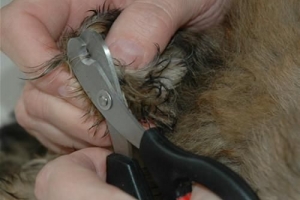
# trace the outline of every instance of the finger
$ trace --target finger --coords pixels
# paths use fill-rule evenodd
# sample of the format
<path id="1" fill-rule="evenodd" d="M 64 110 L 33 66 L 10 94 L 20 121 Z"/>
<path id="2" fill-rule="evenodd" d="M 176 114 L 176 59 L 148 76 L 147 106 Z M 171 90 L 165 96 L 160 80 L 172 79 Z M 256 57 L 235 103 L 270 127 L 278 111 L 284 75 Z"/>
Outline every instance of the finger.
<path id="1" fill-rule="evenodd" d="M 158 44 L 163 50 L 178 27 L 176 16 L 174 14 L 171 10 L 176 8 L 172 5 L 177 4 L 177 1 L 173 3 L 169 1 L 152 1 L 142 0 L 140 1 L 127 1 L 126 7 L 114 23 L 106 39 L 113 56 L 125 64 L 131 64 L 132 67 L 136 67 L 143 66 L 152 59 L 157 52 L 155 44 Z M 116 5 L 120 1 L 114 1 Z M 149 22 L 150 19 L 151 25 Z"/>
<path id="2" fill-rule="evenodd" d="M 59 158 L 46 165 L 38 175 L 36 182 L 36 186 L 35 193 L 38 199 L 48 200 L 61 199 L 69 200 L 90 199 L 117 199 L 132 200 L 133 198 L 115 187 L 105 183 L 106 165 L 106 157 L 110 152 L 95 148 L 88 148 Z"/>
<path id="3" fill-rule="evenodd" d="M 96 121 L 93 119 L 87 119 L 87 120 L 83 117 L 85 112 L 71 105 L 63 100 L 41 92 L 36 89 L 29 83 L 27 83 L 24 88 L 24 90 L 20 101 L 24 103 L 25 107 L 24 106 L 25 111 L 24 112 L 33 119 L 40 121 L 44 121 L 50 124 L 54 127 L 57 127 L 58 131 L 70 136 L 70 138 L 76 138 L 94 146 L 110 146 L 110 139 L 106 132 L 106 126 L 104 122 L 97 127 L 91 128 Z M 40 125 L 37 123 L 33 123 L 34 121 L 21 121 L 21 123 L 25 128 L 30 129 L 35 129 Z M 19 116 L 20 120 L 27 120 L 26 116 Z M 56 143 L 60 143 L 57 140 L 63 140 L 57 136 L 56 142 Z M 51 137 L 55 136 L 55 129 L 52 135 L 47 136 L 53 138 Z M 64 121 L 66 123 L 61 123 Z"/>
<path id="4" fill-rule="evenodd" d="M 26 66 L 37 66 L 48 60 L 58 53 L 58 50 L 55 43 L 55 39 L 57 39 L 66 25 L 69 11 L 68 8 L 68 3 L 65 1 L 53 0 L 55 1 L 25 1 L 20 0 L 13 2 L 1 10 L 2 23 L 1 29 L 2 31 L 1 36 L 3 42 L 1 49 L 10 57 L 26 72 Z M 61 13 L 58 15 L 53 13 Z"/>
<path id="5" fill-rule="evenodd" d="M 92 105 L 88 97 L 81 88 L 81 87 L 77 80 L 74 76 L 70 71 L 68 66 L 64 65 L 60 65 L 52 71 L 44 76 L 39 78 L 35 80 L 31 80 L 32 85 L 38 89 L 46 93 L 66 101 L 70 103 L 78 108 L 83 110 L 88 111 L 91 105 Z"/>
<path id="6" fill-rule="evenodd" d="M 45 137 L 43 136 L 45 135 L 38 134 L 34 131 L 30 133 L 32 133 L 32 135 L 37 135 L 37 137 L 36 137 L 41 144 L 52 152 L 59 154 L 59 155 L 68 154 L 76 150 L 69 148 L 68 148 L 61 146 L 58 145 L 50 141 L 50 140 Z"/>
<path id="7" fill-rule="evenodd" d="M 7 6 L 1 9 L 1 50 L 11 58 L 19 67 L 21 71 L 29 73 L 28 76 L 31 77 L 37 75 L 36 73 L 30 74 L 29 72 L 34 72 L 44 63 L 60 53 L 56 44 L 56 40 L 66 24 L 66 20 L 68 13 L 68 9 L 65 4 L 65 1 L 60 1 L 60 3 L 56 3 L 51 1 L 26 1 L 16 0 Z M 61 85 L 65 85 L 69 75 L 66 70 L 60 68 L 50 75 L 41 80 L 36 81 L 36 85 L 49 93 L 58 95 L 57 88 Z M 51 14 L 52 13 L 58 13 L 61 12 L 61 15 Z M 55 27 L 50 27 L 54 25 L 55 23 Z"/>
<path id="8" fill-rule="evenodd" d="M 79 26 L 84 17 L 88 15 L 87 11 L 92 8 L 96 8 L 104 2 L 100 0 L 89 0 L 88 2 L 84 2 L 76 0 L 71 1 L 67 0 L 37 1 L 16 0 L 1 9 L 1 18 L 0 22 L 1 28 L 1 50 L 11 58 L 20 68 L 24 72 L 31 72 L 35 71 L 45 63 L 60 53 L 60 52 L 56 44 L 61 34 L 65 31 L 66 27 L 72 27 L 75 31 Z M 34 82 L 38 88 L 50 94 L 58 95 L 59 86 L 66 85 L 67 77 L 69 77 L 69 73 L 64 70 L 60 69 L 48 76 L 46 76 Z"/>
<path id="9" fill-rule="evenodd" d="M 37 120 L 30 120 L 35 122 L 32 123 L 37 125 L 34 126 L 34 130 L 29 130 L 31 133 L 33 135 L 40 141 L 43 143 L 42 140 L 51 144 L 54 144 L 61 149 L 66 150 L 69 152 L 75 151 L 76 150 L 94 146 L 84 141 L 76 139 L 78 138 L 73 138 L 66 134 L 62 132 L 50 124 L 42 122 L 40 122 Z M 59 151 L 55 150 L 56 153 L 60 153 Z M 44 145 L 48 147 L 49 145 L 45 144 Z"/>
<path id="10" fill-rule="evenodd" d="M 141 0 L 137 1 L 126 1 L 125 8 L 113 25 L 107 37 L 107 42 L 114 57 L 126 64 L 132 63 L 131 66 L 135 67 L 139 67 L 143 66 L 153 58 L 157 52 L 156 46 L 153 44 L 158 44 L 162 50 L 164 49 L 177 29 L 182 26 L 187 24 L 199 16 L 203 15 L 218 1 L 200 0 L 190 0 L 192 1 L 177 0 L 179 1 L 167 0 L 162 1 L 158 0 Z M 120 0 L 114 0 L 115 4 L 119 4 Z M 199 18 L 200 22 L 204 18 Z"/>
<path id="11" fill-rule="evenodd" d="M 38 134 L 34 131 L 32 131 L 29 133 L 36 137 L 37 140 L 45 147 L 51 151 L 58 154 L 62 154 L 71 153 L 67 151 L 65 151 L 63 150 L 61 146 L 59 146 L 54 143 L 50 141 L 42 135 Z"/>
<path id="12" fill-rule="evenodd" d="M 50 124 L 49 124 L 37 119 L 33 119 L 27 114 L 26 110 L 22 101 L 18 101 L 16 108 L 16 117 L 20 125 L 27 127 L 27 131 L 32 135 L 38 139 L 42 144 L 53 151 L 57 153 L 69 153 L 75 150 L 86 148 L 92 145 L 82 140 L 78 140 L 78 139 L 70 136 L 62 132 L 58 129 Z"/>
<path id="13" fill-rule="evenodd" d="M 187 27 L 192 30 L 197 31 L 203 30 L 208 28 L 216 24 L 217 24 L 223 20 L 224 16 L 228 10 L 230 6 L 231 0 L 222 0 L 214 1 L 206 0 L 203 8 L 200 14 L 196 17 L 187 23 L 186 26 Z"/>

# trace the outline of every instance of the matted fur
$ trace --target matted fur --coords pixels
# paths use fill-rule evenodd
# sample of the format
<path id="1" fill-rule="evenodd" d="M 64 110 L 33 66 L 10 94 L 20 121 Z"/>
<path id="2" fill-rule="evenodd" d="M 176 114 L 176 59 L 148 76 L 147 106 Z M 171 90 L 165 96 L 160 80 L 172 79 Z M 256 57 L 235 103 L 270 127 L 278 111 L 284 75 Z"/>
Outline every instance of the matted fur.
<path id="1" fill-rule="evenodd" d="M 300 199 L 300 66 L 300 1 L 294 0 L 232 0 L 232 6 L 223 23 L 217 27 L 201 33 L 194 33 L 184 29 L 177 32 L 165 51 L 158 54 L 154 61 L 143 70 L 135 71 L 122 67 L 123 63 L 116 62 L 116 68 L 124 94 L 128 102 L 129 107 L 138 119 L 148 121 L 165 129 L 171 141 L 189 151 L 211 157 L 225 164 L 245 178 L 258 194 L 260 198 L 265 200 Z M 62 53 L 49 63 L 51 67 L 44 72 L 48 73 L 60 63 L 67 63 L 65 44 L 69 38 L 77 35 L 87 27 L 97 31 L 105 37 L 111 25 L 120 12 L 114 9 L 113 11 L 95 11 L 92 17 L 87 18 L 79 29 L 62 40 Z M 90 103 L 88 110 L 92 110 L 88 115 L 98 115 L 98 121 L 103 120 Z M 18 184 L 10 184 L 6 191 L 17 191 Z M 79 89 L 77 94 L 85 96 Z"/>

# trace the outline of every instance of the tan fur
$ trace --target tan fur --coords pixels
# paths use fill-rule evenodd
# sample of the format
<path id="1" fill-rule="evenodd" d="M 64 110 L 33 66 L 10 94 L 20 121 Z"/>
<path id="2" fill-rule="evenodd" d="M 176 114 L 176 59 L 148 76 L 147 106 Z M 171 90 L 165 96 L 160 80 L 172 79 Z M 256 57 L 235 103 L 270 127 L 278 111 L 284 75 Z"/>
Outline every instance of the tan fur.
<path id="1" fill-rule="evenodd" d="M 46 158 L 34 159 L 32 160 L 23 165 L 20 171 L 16 174 L 11 175 L 1 178 L 0 185 L 0 194 L 1 200 L 14 200 L 23 199 L 34 200 L 36 199 L 34 193 L 34 191 L 35 179 L 38 173 L 41 169 L 48 161 L 52 159 L 45 157 Z"/>
<path id="2" fill-rule="evenodd" d="M 209 89 L 199 94 L 195 101 L 194 113 L 185 113 L 177 125 L 176 134 L 171 135 L 172 141 L 190 151 L 216 158 L 231 167 L 247 179 L 256 190 L 262 199 L 300 199 L 300 160 L 299 153 L 300 145 L 299 141 L 300 133 L 300 41 L 300 2 L 291 0 L 285 1 L 264 1 L 245 1 L 233 2 L 233 7 L 226 23 L 228 43 L 223 50 L 226 68 L 218 71 L 215 77 L 210 83 Z"/>
<path id="3" fill-rule="evenodd" d="M 179 30 L 165 51 L 144 69 L 139 71 L 133 71 L 116 66 L 122 89 L 127 100 L 130 108 L 139 120 L 145 120 L 155 124 L 165 129 L 171 141 L 189 151 L 211 157 L 225 164 L 245 178 L 257 192 L 261 199 L 267 200 L 294 199 L 300 199 L 300 76 L 300 1 L 294 0 L 233 0 L 231 9 L 222 24 L 217 27 L 201 33 L 193 33 L 186 30 Z M 91 18 L 86 19 L 82 27 L 90 27 L 105 36 L 114 18 L 97 13 Z M 55 61 L 67 62 L 67 57 L 63 54 Z M 107 25 L 100 27 L 99 22 L 100 18 Z M 70 36 L 77 36 L 83 28 Z M 95 115 L 96 111 L 90 105 L 92 110 L 91 115 Z M 66 38 L 62 46 L 64 54 Z M 116 13 L 109 13 L 113 16 L 117 17 Z"/>

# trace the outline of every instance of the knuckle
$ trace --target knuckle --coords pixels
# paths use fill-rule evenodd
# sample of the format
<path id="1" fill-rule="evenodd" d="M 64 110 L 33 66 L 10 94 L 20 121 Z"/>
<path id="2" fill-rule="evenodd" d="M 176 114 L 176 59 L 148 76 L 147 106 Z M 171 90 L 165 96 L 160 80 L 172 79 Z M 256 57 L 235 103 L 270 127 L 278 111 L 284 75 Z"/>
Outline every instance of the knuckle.
<path id="1" fill-rule="evenodd" d="M 178 12 L 174 12 L 177 11 L 178 11 L 177 4 L 173 2 L 174 3 L 172 3 L 168 1 L 161 1 L 158 3 L 154 3 L 151 1 L 144 1 L 143 4 L 144 4 L 143 7 L 145 7 L 145 11 L 147 9 L 152 16 L 152 19 L 154 19 L 154 23 L 156 23 L 157 27 L 163 27 L 169 29 L 174 29 L 179 25 L 175 24 L 177 23 L 176 17 L 177 19 Z M 148 20 L 148 16 L 144 16 L 147 17 Z"/>

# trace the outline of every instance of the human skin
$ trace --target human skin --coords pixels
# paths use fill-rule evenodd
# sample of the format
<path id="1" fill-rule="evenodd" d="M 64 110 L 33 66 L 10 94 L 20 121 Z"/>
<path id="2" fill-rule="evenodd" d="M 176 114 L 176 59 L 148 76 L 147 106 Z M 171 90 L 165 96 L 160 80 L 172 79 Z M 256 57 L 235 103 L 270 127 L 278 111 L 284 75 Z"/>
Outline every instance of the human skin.
<path id="1" fill-rule="evenodd" d="M 70 200 L 76 200 L 87 199 L 94 200 L 103 199 L 120 200 L 118 199 L 127 200 L 131 200 L 135 199 L 124 192 L 113 186 L 105 183 L 106 177 L 106 156 L 111 153 L 105 149 L 95 148 L 88 148 L 74 152 L 68 155 L 62 156 L 49 163 L 42 169 L 37 178 L 35 194 L 38 200 L 55 200 L 59 199 Z M 221 199 L 211 193 L 206 189 L 200 186 L 195 186 L 193 189 L 191 200 L 219 200 Z"/>
<path id="2" fill-rule="evenodd" d="M 113 57 L 134 68 L 142 67 L 152 59 L 157 52 L 155 44 L 159 44 L 161 51 L 165 48 L 172 36 L 178 28 L 183 27 L 200 31 L 220 22 L 229 4 L 229 0 L 180 0 L 176 1 L 170 0 L 90 0 L 86 1 L 76 0 L 16 0 L 1 9 L 1 50 L 13 60 L 23 72 L 32 71 L 32 67 L 41 65 L 59 53 L 56 43 L 64 30 L 68 27 L 76 29 L 87 14 L 87 10 L 96 8 L 104 3 L 111 8 L 120 8 L 124 10 L 111 28 L 106 40 Z M 107 147 L 111 145 L 109 136 L 105 134 L 106 128 L 105 122 L 96 129 L 89 129 L 93 124 L 93 119 L 85 120 L 81 117 L 86 113 L 84 102 L 76 98 L 71 97 L 71 89 L 69 83 L 70 74 L 66 68 L 59 67 L 40 79 L 26 82 L 21 96 L 16 107 L 15 111 L 18 122 L 31 134 L 37 138 L 40 142 L 53 151 L 59 153 L 68 153 L 78 149 L 82 149 L 95 146 L 100 147 Z M 112 194 L 104 191 L 117 191 L 115 199 L 132 199 L 124 193 L 105 183 L 105 169 L 104 165 L 107 153 L 102 152 L 106 150 L 86 149 L 57 159 L 46 166 L 38 177 L 36 187 L 36 192 L 38 199 L 80 199 L 95 198 L 99 199 L 99 195 L 111 195 L 105 197 L 111 199 Z M 196 193 L 206 194 L 201 187 L 196 187 L 193 194 L 193 199 L 201 199 Z M 65 189 L 67 183 L 75 192 L 69 192 Z M 60 188 L 60 191 L 52 191 L 53 188 Z M 89 152 L 87 160 L 85 155 L 85 151 Z M 99 191 L 99 187 L 104 189 Z"/>
<path id="3" fill-rule="evenodd" d="M 87 10 L 94 9 L 105 2 L 107 7 L 124 9 L 111 28 L 106 41 L 114 57 L 126 63 L 131 63 L 131 67 L 141 67 L 150 61 L 157 52 L 156 43 L 163 50 L 172 36 L 178 28 L 183 27 L 198 30 L 205 29 L 220 21 L 229 4 L 229 0 L 193 0 L 189 1 L 155 0 L 129 0 L 125 1 L 115 0 L 90 0 L 86 1 L 76 0 L 16 0 L 7 6 L 1 9 L 1 50 L 13 60 L 23 72 L 32 71 L 32 67 L 41 65 L 59 53 L 56 43 L 64 30 L 68 27 L 77 28 L 84 17 L 88 14 Z M 68 86 L 70 74 L 66 68 L 60 67 L 38 80 L 26 82 L 23 92 L 15 109 L 18 122 L 31 134 L 35 136 L 43 144 L 55 152 L 60 153 L 67 153 L 77 149 L 93 146 L 103 147 L 111 145 L 109 136 L 105 136 L 106 127 L 104 123 L 96 129 L 89 129 L 93 124 L 93 118 L 86 121 L 82 116 L 86 113 L 84 102 L 76 98 L 72 98 L 70 92 L 73 89 Z"/>

